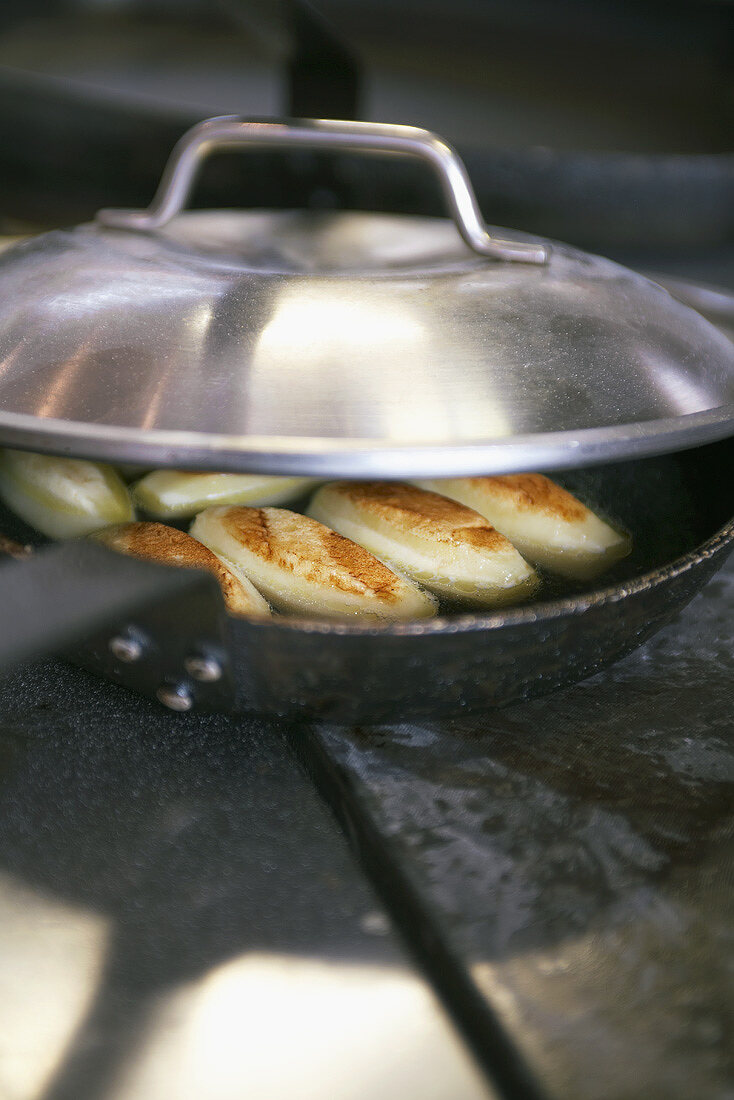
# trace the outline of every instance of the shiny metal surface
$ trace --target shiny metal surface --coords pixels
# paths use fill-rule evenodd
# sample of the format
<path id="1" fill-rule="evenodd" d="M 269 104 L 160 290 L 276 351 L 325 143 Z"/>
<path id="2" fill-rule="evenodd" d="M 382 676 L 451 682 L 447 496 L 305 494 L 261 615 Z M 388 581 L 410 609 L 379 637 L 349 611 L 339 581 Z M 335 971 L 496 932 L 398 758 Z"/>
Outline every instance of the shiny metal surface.
<path id="1" fill-rule="evenodd" d="M 217 659 L 212 656 L 204 655 L 194 655 L 185 659 L 184 664 L 185 669 L 189 676 L 198 681 L 204 683 L 211 683 L 219 681 L 222 677 L 223 671 L 221 664 Z"/>
<path id="2" fill-rule="evenodd" d="M 549 247 L 539 242 L 531 243 L 498 240 L 487 232 L 468 174 L 456 151 L 437 135 L 413 126 L 319 119 L 294 121 L 250 120 L 234 116 L 207 119 L 186 132 L 176 145 L 167 164 L 158 191 L 147 211 L 104 209 L 97 214 L 97 221 L 108 227 L 147 231 L 162 228 L 184 209 L 201 162 L 210 153 L 219 149 L 271 147 L 406 155 L 419 158 L 429 165 L 437 175 L 450 211 L 462 238 L 478 254 L 498 260 L 543 264 L 548 261 Z"/>
<path id="3" fill-rule="evenodd" d="M 156 696 L 160 703 L 169 709 L 178 712 L 187 712 L 193 708 L 193 699 L 186 685 L 184 684 L 163 684 L 157 689 Z"/>
<path id="4" fill-rule="evenodd" d="M 389 476 L 472 474 L 583 465 L 683 448 L 731 434 L 734 427 L 734 349 L 727 337 L 650 281 L 611 262 L 557 245 L 546 266 L 496 264 L 467 251 L 451 221 L 368 214 L 222 212 L 184 213 L 158 231 L 142 233 L 86 225 L 19 244 L 0 257 L 0 439 L 8 445 L 150 464 L 290 474 Z"/>
<path id="5" fill-rule="evenodd" d="M 693 308 L 733 340 L 734 340 L 734 291 L 724 287 L 710 285 L 698 281 L 694 282 L 667 274 L 659 274 L 655 272 L 648 276 L 666 288 L 677 300 Z"/>
<path id="6" fill-rule="evenodd" d="M 116 635 L 110 639 L 108 647 L 114 657 L 125 664 L 134 663 L 142 659 L 144 652 L 144 647 L 139 639 L 129 634 Z"/>

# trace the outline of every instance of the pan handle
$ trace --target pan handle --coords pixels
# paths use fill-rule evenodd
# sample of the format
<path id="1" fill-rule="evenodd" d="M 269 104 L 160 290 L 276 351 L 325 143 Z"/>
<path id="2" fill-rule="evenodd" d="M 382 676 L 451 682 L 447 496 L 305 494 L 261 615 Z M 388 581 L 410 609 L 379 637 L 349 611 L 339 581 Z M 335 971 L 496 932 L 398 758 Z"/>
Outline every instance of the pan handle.
<path id="1" fill-rule="evenodd" d="M 186 132 L 173 149 L 154 199 L 146 211 L 105 209 L 98 212 L 97 221 L 108 227 L 149 231 L 162 227 L 184 208 L 202 160 L 213 150 L 239 147 L 261 147 L 272 146 L 353 152 L 395 154 L 417 157 L 431 166 L 438 176 L 447 204 L 460 235 L 473 250 L 483 256 L 499 260 L 544 264 L 549 259 L 549 248 L 544 245 L 494 239 L 487 231 L 466 169 L 457 152 L 440 137 L 426 130 L 410 126 L 327 120 L 250 120 L 235 116 L 223 116 L 202 121 Z"/>
<path id="2" fill-rule="evenodd" d="M 23 663 L 58 653 L 85 667 L 152 697 L 174 710 L 230 709 L 233 697 L 224 606 L 219 586 L 210 574 L 197 570 L 177 569 L 125 557 L 91 540 L 79 539 L 42 549 L 23 561 L 8 561 L 0 566 L 0 676 Z"/>

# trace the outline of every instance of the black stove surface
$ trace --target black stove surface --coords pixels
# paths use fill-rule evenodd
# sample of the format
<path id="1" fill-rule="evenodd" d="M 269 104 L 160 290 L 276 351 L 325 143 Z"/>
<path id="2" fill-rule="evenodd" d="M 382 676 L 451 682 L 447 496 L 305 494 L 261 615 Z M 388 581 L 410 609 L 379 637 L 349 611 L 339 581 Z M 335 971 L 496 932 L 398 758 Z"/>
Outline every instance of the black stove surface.
<path id="1" fill-rule="evenodd" d="M 514 1058 L 503 1064 L 512 1095 L 587 1100 L 614 1098 L 721 1098 L 734 1096 L 734 721 L 734 562 L 730 564 L 672 626 L 614 668 L 564 692 L 479 718 L 366 730 L 323 728 L 314 731 L 327 786 L 361 838 L 369 867 L 407 920 L 422 921 L 428 964 L 479 1049 L 496 1049 L 497 1023 L 514 1044 Z"/>
<path id="2" fill-rule="evenodd" d="M 391 921 L 278 727 L 256 720 L 177 716 L 70 666 L 50 661 L 15 674 L 0 684 L 0 1094 L 20 1100 L 173 1100 L 298 1097 L 367 1100 L 373 1096 L 490 1099 L 495 1095 L 391 925 Z"/>
<path id="3" fill-rule="evenodd" d="M 256 720 L 176 716 L 65 665 L 50 662 L 19 672 L 0 685 L 2 783 L 0 789 L 0 984 L 0 1069 L 18 1097 L 135 1100 L 290 1096 L 471 1098 L 489 1093 L 526 1098 L 730 1098 L 734 1089 L 731 1006 L 734 1001 L 734 720 L 734 565 L 729 566 L 670 628 L 613 669 L 562 693 L 471 720 L 368 729 L 281 727 Z M 300 756 L 343 825 L 380 895 L 379 903 L 295 757 Z M 416 967 L 425 972 L 485 1068 L 485 1085 Z M 383 905 L 403 936 L 397 939 Z"/>

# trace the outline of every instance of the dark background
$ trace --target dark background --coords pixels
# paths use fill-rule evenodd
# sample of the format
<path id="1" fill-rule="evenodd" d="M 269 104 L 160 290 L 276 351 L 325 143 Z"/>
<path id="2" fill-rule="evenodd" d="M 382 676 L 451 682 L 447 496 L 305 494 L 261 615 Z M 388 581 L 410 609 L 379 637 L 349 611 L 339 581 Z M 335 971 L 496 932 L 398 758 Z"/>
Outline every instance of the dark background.
<path id="1" fill-rule="evenodd" d="M 6 232 L 89 219 L 101 205 L 147 205 L 173 142 L 195 120 L 215 114 L 345 117 L 422 125 L 452 141 L 466 160 L 487 221 L 546 234 L 642 264 L 651 250 L 671 267 L 728 249 L 734 236 L 734 9 L 722 0 L 638 0 L 634 3 L 596 0 L 314 0 L 313 4 L 261 0 L 6 0 L 0 8 L 0 208 Z M 194 200 L 196 205 L 337 206 L 441 214 L 438 187 L 419 165 L 374 159 L 252 153 L 245 156 L 219 155 L 207 165 Z"/>

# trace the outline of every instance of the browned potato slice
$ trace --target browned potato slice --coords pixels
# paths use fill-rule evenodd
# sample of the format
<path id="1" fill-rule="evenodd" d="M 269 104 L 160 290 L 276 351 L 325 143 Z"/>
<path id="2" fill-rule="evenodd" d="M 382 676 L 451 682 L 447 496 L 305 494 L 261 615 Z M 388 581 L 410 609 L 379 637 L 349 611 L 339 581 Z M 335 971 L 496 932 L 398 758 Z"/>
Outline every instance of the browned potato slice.
<path id="1" fill-rule="evenodd" d="M 604 521 L 571 494 L 543 474 L 531 474 L 417 481 L 417 485 L 439 492 L 476 510 L 506 536 L 529 561 L 569 578 L 591 579 L 631 552 L 631 539 Z"/>
<path id="2" fill-rule="evenodd" d="M 238 616 L 270 616 L 270 609 L 267 602 L 247 577 L 231 565 L 222 561 L 216 554 L 186 533 L 158 522 L 135 522 L 104 529 L 92 536 L 114 550 L 142 559 L 180 567 L 204 569 L 212 573 L 219 582 L 227 609 L 232 614 Z"/>
<path id="3" fill-rule="evenodd" d="M 436 601 L 408 579 L 395 573 L 363 548 L 312 519 L 284 508 L 211 507 L 198 515 L 191 528 L 191 533 L 228 563 L 233 563 L 250 577 L 276 608 L 297 613 L 393 620 L 430 616 L 436 612 Z"/>
<path id="4" fill-rule="evenodd" d="M 438 594 L 482 606 L 493 606 L 524 598 L 534 591 L 538 583 L 537 575 L 508 540 L 476 512 L 435 493 L 424 491 L 402 482 L 342 482 L 329 483 L 316 492 L 308 513 L 362 545 L 382 560 Z"/>

